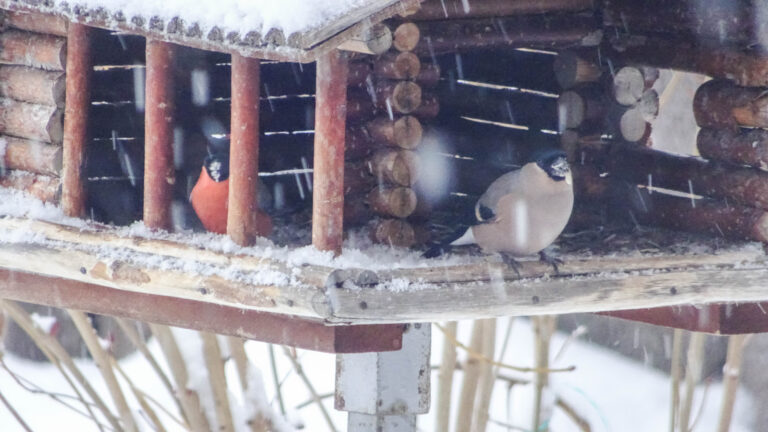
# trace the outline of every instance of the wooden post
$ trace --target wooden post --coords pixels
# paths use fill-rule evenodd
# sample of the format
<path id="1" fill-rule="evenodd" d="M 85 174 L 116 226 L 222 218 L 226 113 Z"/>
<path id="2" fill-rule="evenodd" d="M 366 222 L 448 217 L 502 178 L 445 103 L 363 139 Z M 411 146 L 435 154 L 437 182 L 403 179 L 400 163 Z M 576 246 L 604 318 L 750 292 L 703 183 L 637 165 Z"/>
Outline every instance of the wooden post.
<path id="1" fill-rule="evenodd" d="M 231 141 L 230 146 L 230 172 L 227 225 L 227 233 L 235 243 L 245 246 L 252 244 L 257 230 L 255 221 L 258 210 L 258 165 L 259 143 L 259 113 L 260 63 L 259 59 L 245 58 L 238 54 L 232 54 L 232 65 Z"/>
<path id="2" fill-rule="evenodd" d="M 344 147 L 345 141 L 348 61 L 345 55 L 338 51 L 332 51 L 317 60 L 315 132 L 314 153 L 314 176 L 312 234 L 312 243 L 318 250 L 329 250 L 340 255 L 343 236 L 343 209 Z"/>
<path id="3" fill-rule="evenodd" d="M 173 185 L 175 181 L 173 158 L 174 89 L 173 80 L 174 46 L 169 43 L 148 39 L 146 47 L 146 81 L 145 144 L 144 204 L 143 217 L 146 227 L 165 229 L 171 228 L 171 202 Z"/>
<path id="4" fill-rule="evenodd" d="M 87 143 L 88 119 L 90 100 L 90 84 L 89 80 L 92 62 L 91 49 L 92 30 L 87 26 L 77 23 L 72 23 L 68 29 L 67 48 L 68 54 L 66 62 L 66 95 L 63 140 L 62 193 L 61 206 L 64 213 L 72 217 L 83 217 L 86 213 L 86 193 L 84 183 L 85 152 Z"/>

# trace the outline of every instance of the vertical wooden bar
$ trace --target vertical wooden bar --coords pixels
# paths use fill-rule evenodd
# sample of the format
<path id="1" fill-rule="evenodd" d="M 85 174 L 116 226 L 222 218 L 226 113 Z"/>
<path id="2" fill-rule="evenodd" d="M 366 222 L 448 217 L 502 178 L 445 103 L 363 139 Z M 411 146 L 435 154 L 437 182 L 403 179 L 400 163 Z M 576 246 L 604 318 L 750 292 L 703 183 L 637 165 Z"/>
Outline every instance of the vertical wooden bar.
<path id="1" fill-rule="evenodd" d="M 155 40 L 147 39 L 146 50 L 146 84 L 144 197 L 143 218 L 146 226 L 152 228 L 171 229 L 171 203 L 173 186 L 175 182 L 173 159 L 174 86 L 173 80 L 174 48 L 172 44 Z"/>
<path id="2" fill-rule="evenodd" d="M 258 175 L 259 127 L 260 60 L 246 57 L 233 53 L 231 73 L 231 117 L 230 170 L 228 200 L 227 233 L 235 243 L 244 246 L 252 244 L 257 230 L 256 218 L 258 209 Z"/>
<path id="3" fill-rule="evenodd" d="M 341 252 L 343 229 L 343 204 L 344 150 L 346 117 L 348 62 L 345 53 L 335 50 L 317 59 L 316 87 L 315 137 L 314 146 L 314 179 L 312 229 L 312 243 L 318 250 L 330 250 L 337 254 Z"/>
<path id="4" fill-rule="evenodd" d="M 90 74 L 92 67 L 91 44 L 92 29 L 84 25 L 76 23 L 71 23 L 68 29 L 66 71 L 66 94 L 63 139 L 62 190 L 61 207 L 66 215 L 74 217 L 82 217 L 86 215 L 85 206 L 86 198 L 84 169 L 88 127 L 88 116 L 90 100 Z"/>

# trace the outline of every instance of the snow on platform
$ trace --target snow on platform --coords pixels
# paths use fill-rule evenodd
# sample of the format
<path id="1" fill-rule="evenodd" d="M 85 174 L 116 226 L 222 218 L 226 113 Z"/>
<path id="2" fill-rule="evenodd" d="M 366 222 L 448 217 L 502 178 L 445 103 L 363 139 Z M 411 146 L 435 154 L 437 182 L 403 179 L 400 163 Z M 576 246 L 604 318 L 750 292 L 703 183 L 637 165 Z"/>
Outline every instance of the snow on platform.
<path id="1" fill-rule="evenodd" d="M 293 316 L 330 324 L 373 324 L 434 321 L 506 316 L 610 311 L 668 306 L 768 301 L 764 283 L 768 273 L 768 259 L 761 245 L 754 243 L 726 243 L 718 239 L 655 231 L 628 233 L 593 232 L 567 237 L 560 242 L 562 263 L 557 274 L 550 265 L 533 259 L 521 262 L 519 274 L 493 255 L 452 255 L 436 260 L 424 260 L 415 251 L 369 245 L 355 238 L 348 240 L 340 258 L 308 246 L 288 248 L 263 239 L 254 247 L 241 248 L 223 236 L 212 234 L 154 232 L 139 224 L 118 228 L 63 217 L 57 209 L 3 189 L 0 198 L 0 247 L 0 269 L 13 272 L 78 282 L 118 292 L 162 296 L 288 316 Z M 32 295 L 30 290 L 16 292 L 15 296 Z M 34 299 L 45 299 L 45 292 L 36 292 Z"/>

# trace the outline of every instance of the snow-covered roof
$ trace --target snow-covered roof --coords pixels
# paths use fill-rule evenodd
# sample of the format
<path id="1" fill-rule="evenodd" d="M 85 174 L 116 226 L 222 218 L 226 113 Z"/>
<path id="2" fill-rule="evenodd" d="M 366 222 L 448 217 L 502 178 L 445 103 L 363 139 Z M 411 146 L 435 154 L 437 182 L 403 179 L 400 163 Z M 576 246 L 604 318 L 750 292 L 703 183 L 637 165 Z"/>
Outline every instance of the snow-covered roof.
<path id="1" fill-rule="evenodd" d="M 160 0 L 0 0 L 0 9 L 6 9 L 53 14 L 97 27 L 150 37 L 189 46 L 220 51 L 237 51 L 244 55 L 268 59 L 292 61 L 312 61 L 320 54 L 362 33 L 372 25 L 397 14 L 412 10 L 418 6 L 420 0 Z"/>

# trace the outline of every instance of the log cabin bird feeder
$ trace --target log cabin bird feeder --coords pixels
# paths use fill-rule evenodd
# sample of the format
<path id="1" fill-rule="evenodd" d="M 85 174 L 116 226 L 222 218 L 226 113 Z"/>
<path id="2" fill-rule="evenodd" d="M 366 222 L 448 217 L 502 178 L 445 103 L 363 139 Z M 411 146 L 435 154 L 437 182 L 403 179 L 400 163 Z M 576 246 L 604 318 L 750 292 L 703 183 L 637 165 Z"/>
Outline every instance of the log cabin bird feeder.
<path id="1" fill-rule="evenodd" d="M 525 261 L 518 275 L 494 260 L 472 258 L 461 264 L 386 268 L 328 264 L 297 264 L 248 249 L 260 233 L 254 218 L 259 193 L 260 117 L 269 116 L 259 105 L 280 82 L 265 80 L 265 63 L 315 63 L 313 170 L 311 242 L 316 249 L 341 256 L 344 228 L 366 223 L 374 242 L 407 247 L 421 242 L 431 209 L 416 186 L 427 169 L 417 151 L 432 127 L 457 136 L 454 159 L 470 168 L 455 173 L 459 183 L 493 174 L 480 162 L 511 142 L 554 139 L 570 154 L 575 173 L 578 205 L 572 223 L 589 224 L 600 204 L 646 225 L 710 233 L 710 237 L 768 242 L 767 142 L 768 58 L 751 48 L 764 41 L 753 21 L 718 20 L 746 5 L 694 14 L 684 1 L 664 2 L 662 14 L 656 1 L 609 0 L 597 6 L 590 0 L 503 1 L 401 0 L 316 2 L 336 9 L 319 11 L 320 19 L 299 27 L 207 21 L 193 12 L 174 14 L 152 7 L 150 0 L 133 2 L 130 10 L 112 10 L 95 0 L 85 2 L 0 0 L 3 30 L 0 34 L 0 131 L 4 140 L 1 186 L 23 190 L 45 202 L 59 204 L 66 217 L 88 217 L 85 167 L 93 85 L 94 32 L 103 30 L 146 38 L 144 118 L 143 223 L 156 234 L 137 236 L 91 221 L 44 221 L 27 214 L 0 217 L 1 232 L 31 233 L 29 241 L 0 242 L 0 297 L 121 316 L 337 353 L 400 350 L 404 323 L 514 315 L 596 312 L 694 330 L 721 333 L 766 331 L 768 256 L 755 243 L 722 245 L 717 240 L 686 248 L 668 242 L 648 253 L 607 248 L 617 237 L 602 237 L 603 253 L 578 254 L 579 246 L 563 246 L 566 262 L 555 275 L 549 265 Z M 231 253 L 183 241 L 184 235 L 164 232 L 172 229 L 172 197 L 175 184 L 174 124 L 180 120 L 173 94 L 185 84 L 175 80 L 172 65 L 183 47 L 231 55 L 231 135 L 227 235 L 241 250 Z M 671 155 L 649 148 L 650 125 L 658 111 L 657 68 L 695 71 L 717 78 L 699 88 L 694 102 L 701 159 Z M 655 186 L 691 194 L 687 199 L 650 192 L 649 178 Z M 451 195 L 457 201 L 474 193 L 468 190 Z M 104 250 L 120 251 L 123 258 L 103 255 Z"/>

